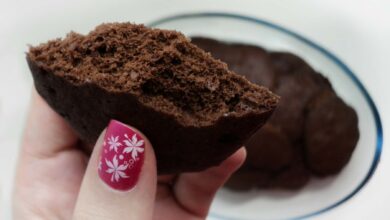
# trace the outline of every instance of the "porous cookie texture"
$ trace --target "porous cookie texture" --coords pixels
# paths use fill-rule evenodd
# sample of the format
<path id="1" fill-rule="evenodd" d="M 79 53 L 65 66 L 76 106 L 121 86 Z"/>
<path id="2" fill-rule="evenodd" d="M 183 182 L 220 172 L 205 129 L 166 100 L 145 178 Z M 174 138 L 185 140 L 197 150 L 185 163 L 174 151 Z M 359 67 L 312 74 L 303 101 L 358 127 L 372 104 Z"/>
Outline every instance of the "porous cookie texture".
<path id="1" fill-rule="evenodd" d="M 218 164 L 234 152 L 256 131 L 264 124 L 277 105 L 279 98 L 267 89 L 252 83 L 243 77 L 227 69 L 227 65 L 191 43 L 188 38 L 178 32 L 148 28 L 144 26 L 130 23 L 109 23 L 101 25 L 86 35 L 71 32 L 63 39 L 57 39 L 31 48 L 27 54 L 27 60 L 33 76 L 36 89 L 52 108 L 66 119 L 86 144 L 89 153 L 95 141 L 110 119 L 115 119 L 139 129 L 150 141 L 154 148 L 157 160 L 158 172 L 162 174 L 201 170 Z"/>

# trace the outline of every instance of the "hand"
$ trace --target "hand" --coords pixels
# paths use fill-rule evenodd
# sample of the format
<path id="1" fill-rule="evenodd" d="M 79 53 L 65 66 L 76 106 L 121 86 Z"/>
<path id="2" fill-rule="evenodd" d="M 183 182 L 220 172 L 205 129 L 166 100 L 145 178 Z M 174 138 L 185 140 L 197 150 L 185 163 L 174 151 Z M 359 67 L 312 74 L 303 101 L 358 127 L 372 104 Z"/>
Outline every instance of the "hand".
<path id="1" fill-rule="evenodd" d="M 79 141 L 76 135 L 64 120 L 48 106 L 42 98 L 34 91 L 25 133 L 22 142 L 15 182 L 15 188 L 13 197 L 14 219 L 91 219 L 95 220 L 106 219 L 157 219 L 162 220 L 205 219 L 208 213 L 210 205 L 216 192 L 236 169 L 243 163 L 246 154 L 243 147 L 220 165 L 201 172 L 193 173 L 184 173 L 177 176 L 156 176 L 156 163 L 152 147 L 146 137 L 136 129 L 118 122 L 112 122 L 108 128 L 100 135 L 90 159 L 79 148 Z M 106 142 L 112 133 L 114 137 L 111 142 Z M 117 143 L 118 147 L 113 147 L 113 143 Z M 115 142 L 115 136 L 120 137 Z M 133 139 L 134 134 L 137 140 Z"/>

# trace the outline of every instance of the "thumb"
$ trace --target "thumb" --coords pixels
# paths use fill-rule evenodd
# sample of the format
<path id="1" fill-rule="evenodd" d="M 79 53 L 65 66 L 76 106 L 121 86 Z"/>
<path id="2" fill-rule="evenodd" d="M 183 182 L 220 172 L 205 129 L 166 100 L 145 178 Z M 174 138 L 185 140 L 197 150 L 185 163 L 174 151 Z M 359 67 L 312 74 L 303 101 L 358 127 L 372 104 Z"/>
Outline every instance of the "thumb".
<path id="1" fill-rule="evenodd" d="M 106 131 L 101 134 L 96 144 L 88 165 L 81 187 L 74 214 L 74 219 L 92 220 L 109 219 L 152 219 L 157 184 L 156 163 L 153 150 L 149 142 L 142 133 L 135 129 L 116 120 L 111 120 Z"/>

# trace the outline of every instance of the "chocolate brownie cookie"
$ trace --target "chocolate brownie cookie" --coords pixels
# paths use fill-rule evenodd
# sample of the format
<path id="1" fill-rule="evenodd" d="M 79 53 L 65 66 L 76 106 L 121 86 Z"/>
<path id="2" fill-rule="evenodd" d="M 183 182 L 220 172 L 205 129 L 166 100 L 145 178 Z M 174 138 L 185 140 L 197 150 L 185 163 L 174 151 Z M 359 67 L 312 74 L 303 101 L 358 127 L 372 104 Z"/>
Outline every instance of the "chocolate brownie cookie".
<path id="1" fill-rule="evenodd" d="M 312 100 L 309 105 L 309 111 L 306 119 L 304 140 L 305 142 L 304 147 L 305 149 L 307 165 L 315 175 L 325 176 L 337 173 L 344 167 L 349 160 L 356 146 L 359 136 L 359 131 L 357 127 L 358 120 L 356 112 L 352 108 L 347 105 L 332 91 L 324 90 L 323 92 Z"/>
<path id="2" fill-rule="evenodd" d="M 270 171 L 277 171 L 282 169 L 287 166 L 293 161 L 294 147 L 291 142 L 286 135 L 277 128 L 273 126 L 269 123 L 265 124 L 260 131 L 255 133 L 246 144 L 247 152 L 247 162 L 253 167 L 259 169 Z"/>
<path id="3" fill-rule="evenodd" d="M 315 72 L 307 63 L 297 56 L 290 53 L 272 52 L 270 55 L 277 77 L 276 86 L 270 89 L 282 97 L 281 98 L 278 108 L 276 109 L 274 117 L 271 116 L 270 123 L 281 127 L 281 128 L 286 134 L 292 142 L 297 142 L 302 137 L 305 120 L 305 109 L 308 102 L 324 88 L 331 89 L 331 86 L 327 79 Z"/>
<path id="4" fill-rule="evenodd" d="M 100 133 L 111 119 L 116 119 L 140 129 L 150 140 L 156 153 L 158 172 L 162 174 L 201 170 L 218 164 L 234 152 L 257 130 L 263 125 L 277 105 L 278 98 L 267 89 L 250 82 L 243 77 L 227 69 L 226 65 L 194 45 L 183 35 L 178 32 L 147 28 L 142 25 L 127 23 L 107 23 L 99 26 L 93 31 L 86 35 L 71 32 L 66 38 L 53 40 L 35 47 L 31 47 L 27 55 L 27 60 L 33 76 L 36 89 L 49 105 L 66 119 L 79 135 L 81 139 L 92 146 Z"/>
<path id="5" fill-rule="evenodd" d="M 272 181 L 272 188 L 286 189 L 291 190 L 296 190 L 300 189 L 308 183 L 310 179 L 311 174 L 310 173 L 306 168 L 304 164 L 301 162 L 302 163 L 295 164 L 289 167 L 284 171 L 275 176 L 275 177 Z"/>

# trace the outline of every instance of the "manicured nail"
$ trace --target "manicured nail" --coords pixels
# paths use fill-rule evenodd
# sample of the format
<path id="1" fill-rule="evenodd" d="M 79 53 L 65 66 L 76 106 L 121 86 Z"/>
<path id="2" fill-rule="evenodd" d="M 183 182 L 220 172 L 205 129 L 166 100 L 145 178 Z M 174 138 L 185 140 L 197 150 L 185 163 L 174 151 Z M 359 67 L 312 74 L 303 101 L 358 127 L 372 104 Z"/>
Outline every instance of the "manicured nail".
<path id="1" fill-rule="evenodd" d="M 117 190 L 129 190 L 135 186 L 138 180 L 139 174 L 140 174 L 144 159 L 145 147 L 145 142 L 140 134 L 138 133 L 130 127 L 116 120 L 111 120 L 105 134 L 102 150 L 98 165 L 98 172 L 101 179 L 110 187 Z"/>

